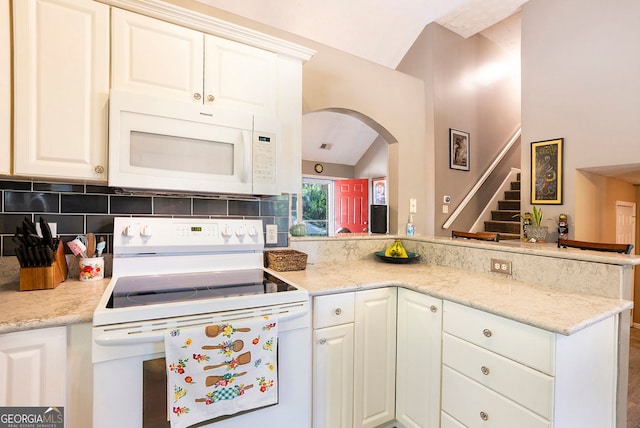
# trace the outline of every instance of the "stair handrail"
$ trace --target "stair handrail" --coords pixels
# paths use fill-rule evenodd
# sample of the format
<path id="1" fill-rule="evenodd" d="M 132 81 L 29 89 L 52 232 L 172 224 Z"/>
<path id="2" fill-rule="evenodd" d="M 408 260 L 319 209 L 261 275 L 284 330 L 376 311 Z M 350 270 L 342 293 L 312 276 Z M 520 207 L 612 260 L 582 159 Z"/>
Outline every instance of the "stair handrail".
<path id="1" fill-rule="evenodd" d="M 493 162 L 460 203 L 442 226 L 443 229 L 448 229 L 453 223 L 472 199 L 496 168 L 516 142 L 521 136 L 521 126 L 514 134 L 494 160 Z"/>

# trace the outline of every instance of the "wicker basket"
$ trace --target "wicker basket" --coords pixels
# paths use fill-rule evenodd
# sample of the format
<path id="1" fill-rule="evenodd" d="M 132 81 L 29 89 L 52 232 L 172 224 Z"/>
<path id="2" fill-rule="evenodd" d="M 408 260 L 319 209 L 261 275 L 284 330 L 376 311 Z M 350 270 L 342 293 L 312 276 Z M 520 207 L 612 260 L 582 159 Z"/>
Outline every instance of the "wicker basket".
<path id="1" fill-rule="evenodd" d="M 307 254 L 296 250 L 273 250 L 265 252 L 266 264 L 267 268 L 277 271 L 291 271 L 306 270 Z"/>

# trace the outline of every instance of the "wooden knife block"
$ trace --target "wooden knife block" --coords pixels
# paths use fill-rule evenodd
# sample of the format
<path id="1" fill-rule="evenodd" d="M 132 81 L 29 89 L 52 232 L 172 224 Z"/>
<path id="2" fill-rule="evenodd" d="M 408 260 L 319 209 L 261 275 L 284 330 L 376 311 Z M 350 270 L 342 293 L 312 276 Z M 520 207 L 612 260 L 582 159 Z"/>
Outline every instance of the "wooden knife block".
<path id="1" fill-rule="evenodd" d="M 51 266 L 39 267 L 24 267 L 20 269 L 20 291 L 25 291 L 45 289 L 52 289 L 56 287 L 62 282 L 66 280 L 68 273 L 68 268 L 64 252 L 64 246 L 61 240 L 60 240 L 56 251 L 54 255 L 54 260 Z"/>

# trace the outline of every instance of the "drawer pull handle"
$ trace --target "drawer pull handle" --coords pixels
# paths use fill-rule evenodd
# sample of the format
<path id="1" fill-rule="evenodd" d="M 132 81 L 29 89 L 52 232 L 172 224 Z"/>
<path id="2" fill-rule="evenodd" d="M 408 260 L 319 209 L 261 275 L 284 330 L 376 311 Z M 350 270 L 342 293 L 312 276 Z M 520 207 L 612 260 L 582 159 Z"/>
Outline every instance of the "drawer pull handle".
<path id="1" fill-rule="evenodd" d="M 324 345 L 325 344 L 327 340 L 324 338 L 323 338 L 319 340 L 319 344 L 322 345 Z"/>
<path id="2" fill-rule="evenodd" d="M 489 375 L 490 371 L 486 366 L 482 366 L 481 369 L 482 374 L 487 375 Z"/>
<path id="3" fill-rule="evenodd" d="M 432 313 L 436 313 L 438 309 L 437 306 L 433 305 L 430 306 L 430 310 Z"/>
<path id="4" fill-rule="evenodd" d="M 342 309 L 340 308 L 336 308 L 334 312 L 335 312 L 335 315 L 340 316 L 342 313 Z"/>
<path id="5" fill-rule="evenodd" d="M 484 329 L 483 331 L 483 335 L 486 337 L 491 337 L 492 335 L 492 334 L 491 330 L 487 329 Z"/>
<path id="6" fill-rule="evenodd" d="M 480 412 L 480 417 L 483 421 L 487 421 L 489 418 L 488 414 L 483 411 Z"/>

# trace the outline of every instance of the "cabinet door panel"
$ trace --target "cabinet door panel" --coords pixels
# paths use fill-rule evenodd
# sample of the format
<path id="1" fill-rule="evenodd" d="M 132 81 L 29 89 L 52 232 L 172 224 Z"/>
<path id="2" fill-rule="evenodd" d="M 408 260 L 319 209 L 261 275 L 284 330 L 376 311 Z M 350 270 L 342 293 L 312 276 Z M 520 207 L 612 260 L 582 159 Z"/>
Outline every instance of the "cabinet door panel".
<path id="1" fill-rule="evenodd" d="M 216 106 L 247 111 L 260 115 L 277 116 L 277 97 L 276 92 L 277 78 L 277 54 L 239 43 L 209 35 L 205 35 L 205 102 L 213 102 Z"/>
<path id="2" fill-rule="evenodd" d="M 15 102 L 15 132 L 14 145 L 16 174 L 24 175 L 106 180 L 107 134 L 107 105 L 109 85 L 109 7 L 98 2 L 67 0 L 26 0 L 14 2 L 14 37 L 16 57 L 14 62 Z"/>
<path id="3" fill-rule="evenodd" d="M 395 383 L 396 323 L 397 293 L 395 287 L 356 292 L 355 350 L 354 354 L 356 363 L 354 384 L 355 392 L 354 415 L 354 427 L 375 427 L 389 421 L 393 420 L 395 416 Z"/>
<path id="4" fill-rule="evenodd" d="M 406 289 L 400 288 L 398 292 L 397 363 L 396 400 L 396 419 L 408 428 L 420 428 L 435 427 L 439 426 L 440 400 L 441 329 L 442 325 L 442 301 L 429 296 Z"/>
<path id="5" fill-rule="evenodd" d="M 349 428 L 353 426 L 353 376 L 354 362 L 353 357 L 354 335 L 354 328 L 353 323 L 341 325 L 314 330 L 313 423 L 313 428 Z"/>
<path id="6" fill-rule="evenodd" d="M 203 34 L 197 31 L 137 14 L 114 8 L 112 14 L 112 84 L 114 88 L 151 93 L 157 96 L 170 97 L 178 100 L 202 103 L 203 79 Z"/>
<path id="7" fill-rule="evenodd" d="M 2 379 L 0 386 L 0 406 L 65 406 L 66 398 L 66 327 L 53 328 L 5 334 L 0 336 L 0 379 Z"/>

